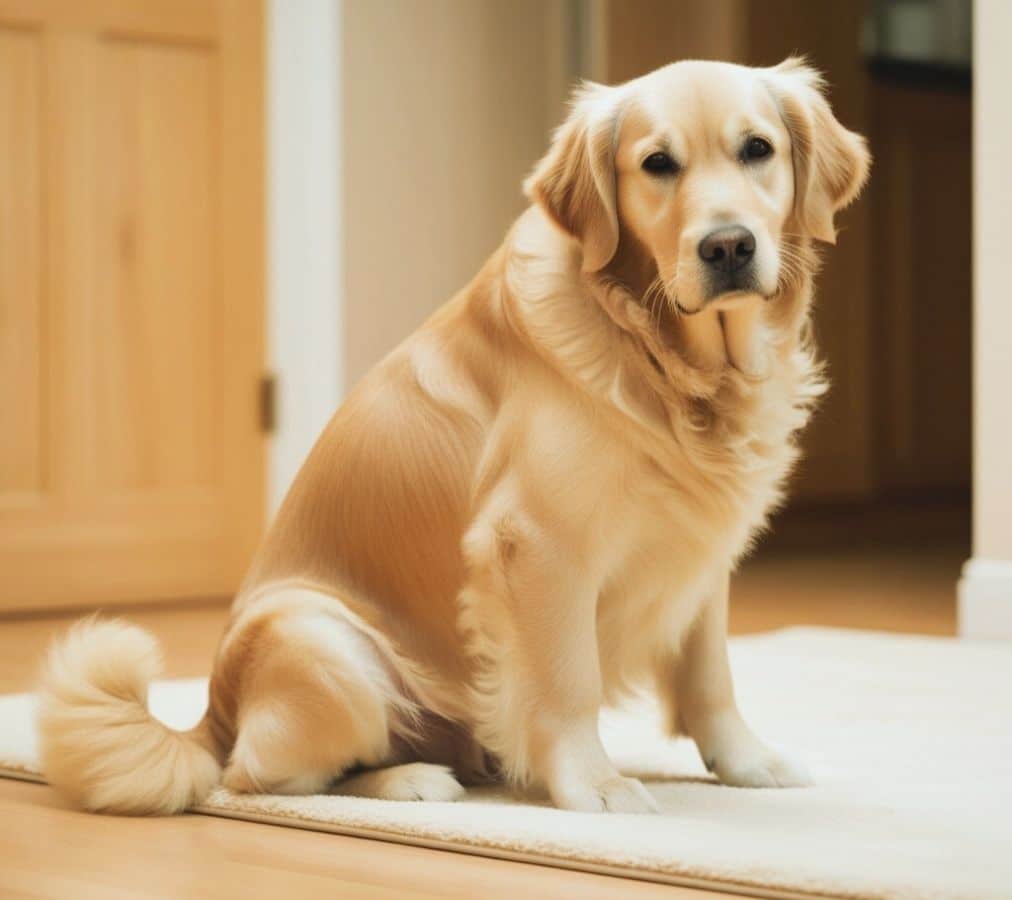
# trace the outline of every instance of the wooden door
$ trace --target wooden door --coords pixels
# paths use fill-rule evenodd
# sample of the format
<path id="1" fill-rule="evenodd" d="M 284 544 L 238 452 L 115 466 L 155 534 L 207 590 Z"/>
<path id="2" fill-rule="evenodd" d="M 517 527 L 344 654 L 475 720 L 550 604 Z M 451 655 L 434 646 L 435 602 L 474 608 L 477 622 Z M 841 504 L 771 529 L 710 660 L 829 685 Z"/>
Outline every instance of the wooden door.
<path id="1" fill-rule="evenodd" d="M 968 85 L 903 83 L 881 79 L 873 92 L 872 144 L 876 151 L 876 176 L 870 187 L 874 211 L 876 263 L 880 277 L 871 285 L 876 309 L 881 311 L 877 339 L 878 470 L 882 491 L 897 495 L 968 498 L 971 473 L 972 140 L 972 96 Z"/>
<path id="2" fill-rule="evenodd" d="M 263 26 L 260 0 L 0 0 L 0 610 L 49 608 L 228 594 L 236 588 L 263 523 L 264 450 L 258 415 L 258 387 L 263 362 Z"/>

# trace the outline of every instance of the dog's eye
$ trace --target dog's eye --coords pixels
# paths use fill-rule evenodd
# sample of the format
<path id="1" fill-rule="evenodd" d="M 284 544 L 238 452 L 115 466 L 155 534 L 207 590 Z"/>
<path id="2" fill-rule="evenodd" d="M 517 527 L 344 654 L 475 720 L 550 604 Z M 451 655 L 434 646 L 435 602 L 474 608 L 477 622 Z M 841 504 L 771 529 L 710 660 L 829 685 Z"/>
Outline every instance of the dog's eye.
<path id="1" fill-rule="evenodd" d="M 670 155 L 664 152 L 655 152 L 646 157 L 643 161 L 642 168 L 647 172 L 654 175 L 668 175 L 676 173 L 678 169 L 678 165 Z"/>
<path id="2" fill-rule="evenodd" d="M 773 149 L 770 143 L 765 139 L 758 137 L 750 137 L 743 148 L 743 158 L 747 161 L 754 161 L 763 159 L 772 154 Z"/>

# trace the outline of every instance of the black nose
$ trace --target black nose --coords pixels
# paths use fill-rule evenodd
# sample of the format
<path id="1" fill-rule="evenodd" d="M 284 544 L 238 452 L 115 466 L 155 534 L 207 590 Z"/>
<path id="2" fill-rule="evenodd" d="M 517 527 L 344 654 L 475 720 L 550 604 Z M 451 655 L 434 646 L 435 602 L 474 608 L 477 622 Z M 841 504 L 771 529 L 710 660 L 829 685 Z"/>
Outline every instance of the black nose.
<path id="1" fill-rule="evenodd" d="M 712 268 L 726 273 L 737 272 L 752 260 L 755 252 L 755 238 L 752 232 L 741 226 L 735 225 L 721 228 L 709 233 L 700 243 L 698 249 L 700 258 Z"/>

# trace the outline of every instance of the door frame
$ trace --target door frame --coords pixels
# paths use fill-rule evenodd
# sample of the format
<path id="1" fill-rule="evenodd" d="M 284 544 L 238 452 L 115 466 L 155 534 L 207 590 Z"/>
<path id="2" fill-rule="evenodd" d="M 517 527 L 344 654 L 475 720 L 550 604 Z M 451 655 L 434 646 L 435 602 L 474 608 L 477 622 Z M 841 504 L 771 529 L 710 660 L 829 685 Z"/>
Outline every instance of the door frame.
<path id="1" fill-rule="evenodd" d="M 267 166 L 267 321 L 268 325 L 267 366 L 273 375 L 277 412 L 266 471 L 267 515 L 275 513 L 300 465 L 344 394 L 342 163 L 342 37 L 340 0 L 304 0 L 296 5 L 284 0 L 268 0 L 266 14 Z"/>

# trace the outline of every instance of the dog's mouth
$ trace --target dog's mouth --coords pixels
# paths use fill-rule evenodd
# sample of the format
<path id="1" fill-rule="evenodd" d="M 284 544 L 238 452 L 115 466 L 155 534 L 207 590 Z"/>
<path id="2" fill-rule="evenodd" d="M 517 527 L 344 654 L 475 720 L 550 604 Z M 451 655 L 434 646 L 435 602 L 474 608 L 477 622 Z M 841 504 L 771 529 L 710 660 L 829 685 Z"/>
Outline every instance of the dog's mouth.
<path id="1" fill-rule="evenodd" d="M 681 315 L 692 316 L 709 309 L 715 309 L 720 311 L 734 309 L 757 297 L 766 303 L 771 299 L 771 295 L 754 289 L 736 288 L 711 295 L 706 298 L 699 307 L 692 309 L 686 307 L 679 300 L 677 296 L 673 298 L 672 303 Z"/>
<path id="2" fill-rule="evenodd" d="M 735 368 L 750 379 L 763 380 L 769 375 L 771 361 L 765 328 L 762 323 L 762 311 L 770 297 L 757 291 L 736 289 L 722 292 L 706 299 L 697 309 L 686 308 L 676 297 L 669 298 L 677 313 L 668 324 L 672 341 L 690 364 L 703 370 L 718 371 L 728 366 Z"/>
<path id="3" fill-rule="evenodd" d="M 777 289 L 777 280 L 770 277 L 770 265 L 763 252 L 758 254 L 740 267 L 724 269 L 688 260 L 677 264 L 671 274 L 671 278 L 665 282 L 669 301 L 673 309 L 682 316 L 694 316 L 707 309 L 730 310 L 756 299 L 770 301 Z"/>

